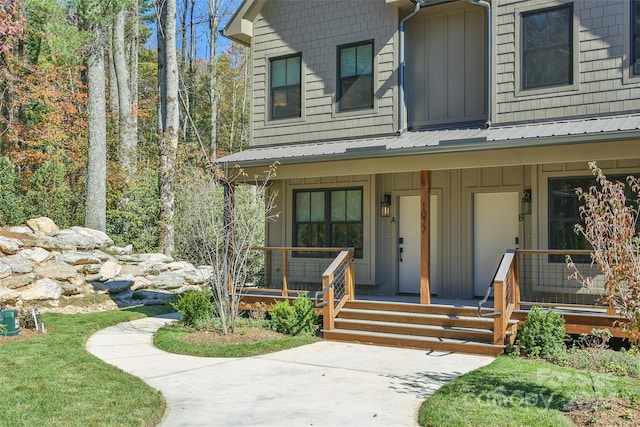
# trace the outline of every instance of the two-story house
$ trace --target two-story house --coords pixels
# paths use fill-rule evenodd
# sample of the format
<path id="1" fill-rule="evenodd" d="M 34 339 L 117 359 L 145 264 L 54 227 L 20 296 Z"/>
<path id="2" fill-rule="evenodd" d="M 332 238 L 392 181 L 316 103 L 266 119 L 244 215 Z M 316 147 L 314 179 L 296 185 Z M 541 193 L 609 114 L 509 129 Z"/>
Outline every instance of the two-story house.
<path id="1" fill-rule="evenodd" d="M 609 176 L 640 175 L 640 1 L 620 0 L 244 0 L 222 34 L 252 47 L 251 148 L 220 160 L 258 173 L 277 160 L 279 164 L 272 190 L 278 192 L 279 220 L 268 224 L 267 246 L 353 246 L 356 250 L 356 279 L 359 292 L 384 295 L 428 293 L 447 298 L 470 298 L 484 293 L 506 248 L 577 248 L 585 244 L 573 233 L 579 206 L 574 189 L 594 184 L 586 163 L 595 159 Z"/>

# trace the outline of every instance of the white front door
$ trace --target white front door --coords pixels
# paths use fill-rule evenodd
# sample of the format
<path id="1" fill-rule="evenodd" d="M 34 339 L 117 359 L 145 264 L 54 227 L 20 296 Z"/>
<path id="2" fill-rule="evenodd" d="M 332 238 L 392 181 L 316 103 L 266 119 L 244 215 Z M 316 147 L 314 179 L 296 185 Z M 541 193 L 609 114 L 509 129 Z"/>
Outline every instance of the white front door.
<path id="1" fill-rule="evenodd" d="M 399 293 L 420 293 L 420 196 L 400 196 L 399 202 Z M 431 247 L 430 256 L 430 275 L 431 293 L 437 293 L 437 269 L 439 265 L 438 233 L 439 228 L 438 215 L 438 200 L 437 195 L 430 195 L 430 243 Z"/>
<path id="2" fill-rule="evenodd" d="M 503 192 L 499 193 L 474 193 L 474 296 L 483 296 L 490 285 L 501 258 L 507 249 L 516 248 L 516 240 L 519 234 L 519 194 L 515 192 Z"/>

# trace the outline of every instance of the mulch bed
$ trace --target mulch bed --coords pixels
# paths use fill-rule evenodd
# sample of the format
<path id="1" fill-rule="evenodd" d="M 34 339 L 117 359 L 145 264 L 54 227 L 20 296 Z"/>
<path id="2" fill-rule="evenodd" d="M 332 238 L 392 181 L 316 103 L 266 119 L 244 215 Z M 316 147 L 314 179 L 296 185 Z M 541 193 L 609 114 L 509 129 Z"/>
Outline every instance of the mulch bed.
<path id="1" fill-rule="evenodd" d="M 10 342 L 28 339 L 32 338 L 36 336 L 41 335 L 41 333 L 36 331 L 33 329 L 21 329 L 19 334 L 14 336 L 0 336 L 0 345 Z"/>
<path id="2" fill-rule="evenodd" d="M 218 330 L 205 330 L 192 332 L 181 339 L 184 341 L 193 344 L 199 344 L 222 345 L 246 343 L 254 343 L 267 340 L 279 339 L 285 336 L 284 335 L 268 329 L 257 327 L 237 327 L 235 333 L 224 334 Z"/>
<path id="3" fill-rule="evenodd" d="M 632 402 L 628 399 L 609 399 L 605 400 L 596 400 L 570 405 L 567 409 L 566 415 L 573 424 L 577 426 L 608 427 L 634 427 L 640 425 L 640 408 L 637 402 Z"/>

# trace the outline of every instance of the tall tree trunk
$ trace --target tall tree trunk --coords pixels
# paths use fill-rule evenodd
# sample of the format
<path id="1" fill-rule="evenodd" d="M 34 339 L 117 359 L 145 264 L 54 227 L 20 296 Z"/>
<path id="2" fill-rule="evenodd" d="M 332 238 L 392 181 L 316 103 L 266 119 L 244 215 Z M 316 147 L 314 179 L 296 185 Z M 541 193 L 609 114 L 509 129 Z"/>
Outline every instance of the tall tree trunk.
<path id="1" fill-rule="evenodd" d="M 162 130 L 159 135 L 160 150 L 159 187 L 161 204 L 160 211 L 160 223 L 159 244 L 165 254 L 171 256 L 174 249 L 174 220 L 175 198 L 174 190 L 175 168 L 178 140 L 179 118 L 179 103 L 178 94 L 179 74 L 176 47 L 176 0 L 166 0 L 166 17 L 163 28 L 164 32 L 165 51 L 166 119 Z"/>
<path id="2" fill-rule="evenodd" d="M 166 122 L 166 51 L 165 34 L 164 36 L 167 9 L 165 0 L 156 0 L 156 13 L 158 22 L 157 26 L 158 62 L 158 88 L 159 94 L 158 103 L 158 134 L 162 133 Z"/>
<path id="3" fill-rule="evenodd" d="M 210 156 L 214 161 L 217 157 L 217 112 L 218 108 L 217 89 L 217 51 L 218 29 L 220 21 L 220 4 L 219 0 L 208 0 L 209 12 L 210 51 L 209 66 L 209 93 L 211 110 L 210 113 Z"/>
<path id="4" fill-rule="evenodd" d="M 110 42 L 107 47 L 107 59 L 109 74 L 108 89 L 109 87 L 109 110 L 111 114 L 115 117 L 117 117 L 119 110 L 119 105 L 117 83 L 117 79 L 116 72 L 113 59 L 113 29 L 111 24 L 109 27 Z"/>
<path id="5" fill-rule="evenodd" d="M 117 82 L 119 106 L 119 134 L 120 138 L 119 157 L 119 161 L 122 168 L 125 173 L 125 180 L 127 184 L 136 173 L 137 159 L 137 142 L 132 121 L 131 95 L 129 84 L 129 73 L 127 65 L 125 47 L 125 19 L 126 11 L 123 7 L 115 16 L 113 27 L 113 59 Z"/>
<path id="6" fill-rule="evenodd" d="M 129 53 L 129 64 L 131 107 L 131 117 L 132 133 L 137 145 L 138 137 L 138 100 L 139 96 L 138 75 L 138 69 L 139 61 L 138 57 L 139 49 L 139 4 L 138 0 L 134 0 L 132 5 L 131 22 L 131 33 Z"/>
<path id="7" fill-rule="evenodd" d="M 93 38 L 89 50 L 87 62 L 88 95 L 87 102 L 88 124 L 88 160 L 85 213 L 85 226 L 101 231 L 106 232 L 106 138 L 105 75 L 103 44 L 103 29 L 100 25 L 96 25 L 92 33 Z"/>

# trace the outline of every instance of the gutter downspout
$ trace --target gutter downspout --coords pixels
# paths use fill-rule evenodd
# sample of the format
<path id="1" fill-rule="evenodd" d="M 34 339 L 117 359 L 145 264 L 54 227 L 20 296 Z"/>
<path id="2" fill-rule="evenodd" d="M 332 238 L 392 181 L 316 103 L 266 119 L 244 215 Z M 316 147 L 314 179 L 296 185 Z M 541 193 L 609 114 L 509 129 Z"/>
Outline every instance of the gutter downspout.
<path id="1" fill-rule="evenodd" d="M 400 37 L 399 42 L 399 100 L 398 123 L 398 127 L 397 134 L 398 136 L 402 134 L 404 129 L 404 120 L 405 98 L 404 89 L 405 59 L 404 26 L 405 22 L 417 14 L 421 7 L 420 2 L 416 1 L 414 9 L 411 13 L 402 19 L 399 25 L 399 33 Z"/>
<path id="2" fill-rule="evenodd" d="M 492 83 L 492 29 L 491 4 L 483 0 L 469 0 L 470 3 L 487 9 L 487 81 L 487 120 L 485 123 L 485 128 L 491 127 L 492 109 L 492 90 L 493 92 Z"/>

